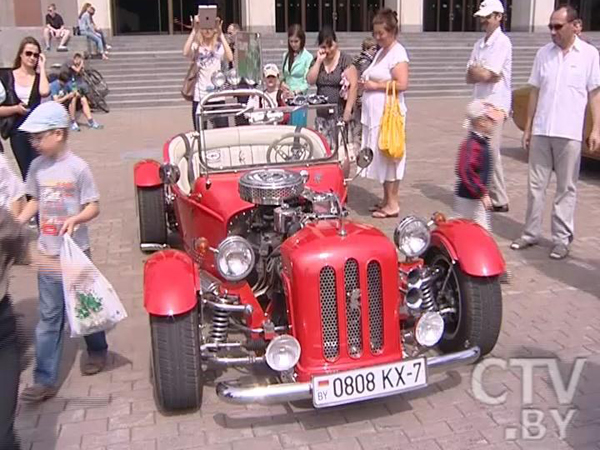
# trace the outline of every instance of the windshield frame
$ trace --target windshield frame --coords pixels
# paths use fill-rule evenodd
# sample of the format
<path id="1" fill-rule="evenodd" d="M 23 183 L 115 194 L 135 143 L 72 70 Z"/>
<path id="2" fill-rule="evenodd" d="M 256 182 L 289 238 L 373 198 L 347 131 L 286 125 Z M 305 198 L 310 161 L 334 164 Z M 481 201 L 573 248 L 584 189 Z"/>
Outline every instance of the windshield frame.
<path id="1" fill-rule="evenodd" d="M 348 131 L 344 122 L 337 120 L 339 108 L 337 104 L 308 104 L 296 106 L 278 106 L 274 104 L 273 100 L 262 91 L 255 89 L 229 89 L 209 93 L 199 103 L 196 115 L 197 127 L 198 131 L 193 134 L 193 140 L 191 144 L 191 157 L 197 152 L 200 165 L 200 172 L 197 177 L 205 173 L 209 174 L 218 173 L 233 173 L 261 168 L 274 167 L 307 167 L 335 162 L 339 162 L 339 152 L 342 145 L 347 155 L 348 149 Z M 329 143 L 326 136 L 311 127 L 305 128 L 315 133 L 330 147 L 331 155 L 325 158 L 284 162 L 237 165 L 230 167 L 216 168 L 211 166 L 206 157 L 209 150 L 201 147 L 201 142 L 205 142 L 203 122 L 216 117 L 234 117 L 251 113 L 280 114 L 283 119 L 283 114 L 289 114 L 301 110 L 326 110 L 336 121 L 337 132 L 344 137 Z M 258 109 L 249 107 L 239 102 L 216 105 L 210 105 L 210 101 L 216 99 L 220 100 L 241 97 L 247 97 L 256 95 L 264 99 L 267 104 L 272 106 Z M 249 126 L 256 125 L 287 126 L 276 122 L 268 121 L 255 123 Z M 221 128 L 217 130 L 225 130 L 228 128 Z"/>

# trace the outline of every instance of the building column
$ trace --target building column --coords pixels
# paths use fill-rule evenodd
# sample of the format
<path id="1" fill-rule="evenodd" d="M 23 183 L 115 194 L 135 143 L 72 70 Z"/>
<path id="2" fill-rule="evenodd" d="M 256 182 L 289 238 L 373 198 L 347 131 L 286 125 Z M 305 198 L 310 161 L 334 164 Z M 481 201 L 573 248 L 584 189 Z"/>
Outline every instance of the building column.
<path id="1" fill-rule="evenodd" d="M 269 0 L 258 2 L 255 0 L 241 0 L 241 14 L 242 28 L 247 31 L 251 32 L 268 33 L 275 33 L 276 29 L 276 19 L 275 0 Z"/>
<path id="2" fill-rule="evenodd" d="M 512 8 L 511 31 L 524 31 L 537 33 L 544 32 L 548 32 L 548 24 L 552 13 L 554 9 L 555 0 L 519 0 L 512 3 Z"/>
<path id="3" fill-rule="evenodd" d="M 390 8 L 398 13 L 399 23 L 401 32 L 406 33 L 419 32 L 423 32 L 423 0 L 384 0 L 384 7 Z"/>

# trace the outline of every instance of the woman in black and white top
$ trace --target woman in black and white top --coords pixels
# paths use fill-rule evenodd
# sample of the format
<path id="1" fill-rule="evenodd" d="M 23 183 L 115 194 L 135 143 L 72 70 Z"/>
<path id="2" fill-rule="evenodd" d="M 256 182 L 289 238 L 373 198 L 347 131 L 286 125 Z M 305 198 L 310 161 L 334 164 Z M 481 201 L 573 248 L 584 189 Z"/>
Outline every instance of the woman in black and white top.
<path id="1" fill-rule="evenodd" d="M 0 106 L 0 127 L 3 139 L 9 139 L 23 179 L 25 179 L 31 162 L 37 157 L 37 153 L 30 144 L 27 133 L 22 132 L 17 129 L 25 120 L 31 111 L 38 106 L 43 98 L 49 96 L 50 90 L 45 68 L 45 57 L 41 52 L 41 47 L 38 41 L 32 37 L 26 37 L 21 41 L 12 70 L 4 70 L 0 72 L 0 79 L 6 92 L 6 98 Z"/>
<path id="2" fill-rule="evenodd" d="M 339 49 L 335 33 L 331 28 L 327 27 L 321 30 L 318 35 L 318 41 L 319 49 L 306 78 L 309 84 L 317 85 L 317 94 L 327 96 L 329 103 L 338 104 L 338 114 L 333 116 L 322 110 L 318 111 L 315 123 L 316 129 L 327 137 L 328 141 L 332 147 L 337 143 L 337 132 L 336 123 L 341 118 L 346 124 L 351 121 L 357 96 L 358 76 L 356 68 L 352 63 L 352 57 Z"/>

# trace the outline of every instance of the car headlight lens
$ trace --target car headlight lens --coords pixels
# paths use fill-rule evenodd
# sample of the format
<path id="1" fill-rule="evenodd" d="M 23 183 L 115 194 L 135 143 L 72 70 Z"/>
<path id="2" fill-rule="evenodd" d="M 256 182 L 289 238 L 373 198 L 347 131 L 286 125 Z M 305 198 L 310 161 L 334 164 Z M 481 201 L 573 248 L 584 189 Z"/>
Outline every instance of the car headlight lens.
<path id="1" fill-rule="evenodd" d="M 226 77 L 224 73 L 220 71 L 214 72 L 211 78 L 211 82 L 216 89 L 223 87 L 226 82 Z"/>
<path id="2" fill-rule="evenodd" d="M 290 335 L 283 335 L 277 337 L 270 342 L 266 350 L 266 361 L 269 367 L 277 371 L 286 371 L 292 369 L 299 361 L 301 350 L 300 345 L 297 339 Z"/>
<path id="3" fill-rule="evenodd" d="M 249 243 L 243 238 L 239 236 L 230 236 L 221 242 L 218 248 L 216 257 L 217 269 L 223 278 L 229 281 L 240 281 L 247 277 L 250 273 L 254 266 L 255 260 L 255 255 Z"/>
<path id="4" fill-rule="evenodd" d="M 408 216 L 401 221 L 394 232 L 394 241 L 400 251 L 405 255 L 410 258 L 418 257 L 426 250 L 430 243 L 430 232 L 426 222 L 418 217 L 412 216 Z"/>
<path id="5" fill-rule="evenodd" d="M 239 76 L 237 71 L 234 67 L 228 71 L 227 75 L 227 79 L 228 83 L 232 86 L 236 86 L 240 84 L 241 80 L 240 76 Z"/>
<path id="6" fill-rule="evenodd" d="M 435 345 L 439 342 L 443 335 L 445 327 L 444 321 L 442 317 L 438 312 L 432 311 L 428 311 L 421 316 L 418 320 L 415 327 L 415 340 L 421 345 L 427 347 L 431 347 Z"/>

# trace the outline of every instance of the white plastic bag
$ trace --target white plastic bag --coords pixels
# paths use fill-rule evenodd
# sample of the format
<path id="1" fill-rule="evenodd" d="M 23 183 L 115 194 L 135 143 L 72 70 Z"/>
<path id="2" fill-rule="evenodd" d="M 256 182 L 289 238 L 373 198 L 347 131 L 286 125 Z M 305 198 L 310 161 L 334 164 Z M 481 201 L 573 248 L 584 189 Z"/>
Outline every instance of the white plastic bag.
<path id="1" fill-rule="evenodd" d="M 114 289 L 110 283 L 93 264 L 90 260 L 69 235 L 65 234 L 61 248 L 60 257 L 66 311 L 71 331 L 71 337 L 79 337 L 88 335 L 99 331 L 108 330 L 127 317 L 127 313 Z"/>

